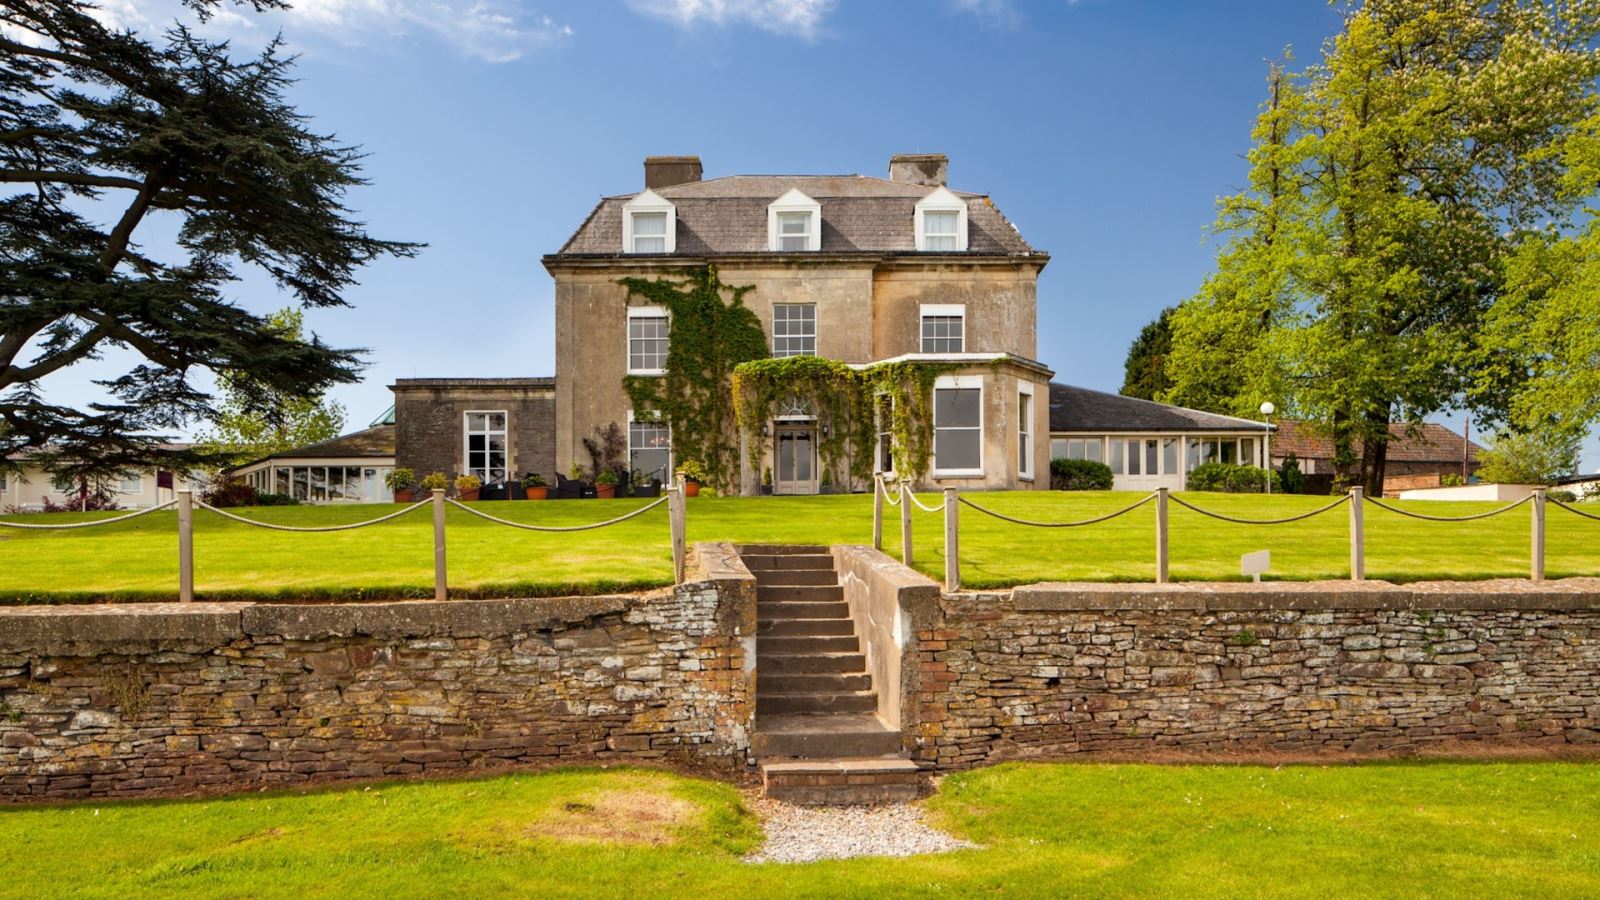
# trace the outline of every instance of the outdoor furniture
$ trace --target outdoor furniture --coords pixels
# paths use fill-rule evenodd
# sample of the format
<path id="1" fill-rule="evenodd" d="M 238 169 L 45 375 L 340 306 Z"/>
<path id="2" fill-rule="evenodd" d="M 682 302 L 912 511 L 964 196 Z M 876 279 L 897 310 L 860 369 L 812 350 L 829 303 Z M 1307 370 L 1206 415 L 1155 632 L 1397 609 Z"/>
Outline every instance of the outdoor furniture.
<path id="1" fill-rule="evenodd" d="M 478 499 L 483 500 L 505 500 L 509 498 L 507 486 L 505 482 L 498 482 L 493 484 L 484 484 L 480 490 Z"/>
<path id="2" fill-rule="evenodd" d="M 556 499 L 580 499 L 585 496 L 583 492 L 584 485 L 581 481 L 569 478 L 557 472 L 557 486 L 551 490 L 551 498 Z M 593 496 L 592 491 L 588 496 Z"/>

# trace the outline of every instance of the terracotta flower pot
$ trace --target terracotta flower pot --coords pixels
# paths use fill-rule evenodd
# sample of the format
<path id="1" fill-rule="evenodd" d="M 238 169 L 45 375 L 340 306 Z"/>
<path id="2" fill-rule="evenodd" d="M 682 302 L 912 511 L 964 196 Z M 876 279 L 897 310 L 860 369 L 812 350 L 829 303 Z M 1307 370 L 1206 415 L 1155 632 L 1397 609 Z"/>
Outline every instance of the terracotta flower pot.
<path id="1" fill-rule="evenodd" d="M 546 500 L 548 496 L 548 486 L 531 486 L 525 488 L 526 499 L 531 500 Z"/>
<path id="2" fill-rule="evenodd" d="M 692 480 L 685 480 L 684 485 L 684 493 L 685 497 L 694 497 L 698 496 L 700 489 L 700 482 Z"/>
<path id="3" fill-rule="evenodd" d="M 595 489 L 597 499 L 611 499 L 615 497 L 616 485 L 612 484 L 596 484 Z"/>
<path id="4" fill-rule="evenodd" d="M 481 488 L 476 488 L 469 490 L 461 490 L 457 499 L 464 501 L 475 501 L 479 499 L 479 495 Z"/>
<path id="5" fill-rule="evenodd" d="M 408 488 L 404 488 L 394 491 L 394 500 L 398 503 L 412 503 L 416 501 L 417 488 L 412 487 Z"/>

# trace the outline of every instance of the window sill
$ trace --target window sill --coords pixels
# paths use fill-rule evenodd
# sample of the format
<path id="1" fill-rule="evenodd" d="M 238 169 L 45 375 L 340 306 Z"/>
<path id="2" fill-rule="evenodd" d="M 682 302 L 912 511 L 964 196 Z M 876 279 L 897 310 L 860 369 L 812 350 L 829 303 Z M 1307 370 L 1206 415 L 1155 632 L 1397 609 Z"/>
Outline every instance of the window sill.
<path id="1" fill-rule="evenodd" d="M 638 370 L 628 369 L 626 375 L 649 376 L 664 376 L 667 371 L 663 369 L 653 370 Z"/>
<path id="2" fill-rule="evenodd" d="M 986 475 L 986 471 L 980 468 L 978 469 L 952 470 L 934 470 L 931 475 L 935 480 L 942 479 L 965 478 L 982 477 Z"/>

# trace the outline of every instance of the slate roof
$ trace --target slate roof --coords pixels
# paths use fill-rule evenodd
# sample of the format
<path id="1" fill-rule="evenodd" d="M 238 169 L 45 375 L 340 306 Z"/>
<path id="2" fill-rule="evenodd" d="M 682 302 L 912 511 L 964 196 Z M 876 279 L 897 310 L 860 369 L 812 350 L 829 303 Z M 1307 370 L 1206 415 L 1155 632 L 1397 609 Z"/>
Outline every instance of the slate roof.
<path id="1" fill-rule="evenodd" d="M 1392 462 L 1430 462 L 1459 464 L 1462 459 L 1463 435 L 1434 423 L 1424 423 L 1417 427 L 1417 434 L 1407 434 L 1406 425 L 1397 423 L 1388 426 L 1393 437 L 1388 446 L 1386 460 Z M 1332 439 L 1320 434 L 1306 422 L 1283 421 L 1273 439 L 1272 450 L 1274 457 L 1281 457 L 1292 451 L 1300 459 L 1332 459 L 1334 452 Z M 1476 462 L 1480 446 L 1468 440 L 1469 462 Z"/>
<path id="2" fill-rule="evenodd" d="M 675 205 L 677 223 L 675 256 L 702 256 L 768 252 L 767 207 L 790 189 L 798 189 L 821 206 L 821 253 L 915 253 L 914 204 L 937 188 L 859 175 L 788 176 L 736 175 L 660 188 L 655 192 Z M 1032 249 L 986 195 L 952 191 L 968 205 L 968 250 L 955 256 L 1026 255 L 1048 260 L 1048 254 Z M 635 193 L 603 198 L 554 258 L 621 256 L 623 206 Z"/>
<path id="3" fill-rule="evenodd" d="M 377 458 L 394 457 L 396 450 L 396 430 L 393 424 L 371 427 L 325 441 L 291 449 L 234 468 L 244 468 L 267 460 L 321 458 Z"/>
<path id="4" fill-rule="evenodd" d="M 1052 433 L 1172 432 L 1267 431 L 1267 423 L 1216 414 L 1063 384 L 1050 383 L 1050 429 Z M 1274 438 L 1274 451 L 1278 444 Z"/>

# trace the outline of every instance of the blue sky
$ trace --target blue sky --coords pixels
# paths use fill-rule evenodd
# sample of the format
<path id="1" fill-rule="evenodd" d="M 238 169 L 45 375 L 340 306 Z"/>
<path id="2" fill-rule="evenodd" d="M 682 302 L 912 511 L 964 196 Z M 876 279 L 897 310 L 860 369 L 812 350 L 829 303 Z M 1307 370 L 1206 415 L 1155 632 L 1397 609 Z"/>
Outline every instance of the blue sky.
<path id="1" fill-rule="evenodd" d="M 1039 354 L 1066 382 L 1115 391 L 1128 342 L 1162 308 L 1192 294 L 1213 265 L 1215 246 L 1206 238 L 1216 199 L 1241 185 L 1251 122 L 1263 95 L 1266 63 L 1292 45 L 1300 60 L 1312 58 L 1339 21 L 1324 0 L 919 0 L 594 0 L 560 3 L 459 0 L 301 0 L 294 12 L 267 17 L 227 14 L 209 27 L 245 46 L 259 45 L 277 28 L 302 56 L 294 99 L 319 127 L 365 147 L 371 185 L 350 198 L 376 235 L 429 243 L 419 258 L 372 265 L 348 294 L 353 309 L 309 313 L 310 325 L 330 343 L 371 348 L 365 382 L 335 391 L 359 424 L 389 405 L 387 386 L 396 377 L 541 375 L 553 373 L 552 284 L 537 259 L 559 247 L 600 197 L 642 188 L 641 160 L 651 154 L 697 154 L 708 177 L 739 173 L 859 173 L 882 176 L 895 152 L 946 152 L 953 188 L 989 193 L 1030 242 L 1054 256 L 1039 285 Z M 145 28 L 172 14 L 171 0 L 109 0 L 110 14 Z M 240 301 L 260 311 L 284 305 L 284 298 L 252 278 L 240 286 Z M 1600 453 L 1591 441 L 1584 470 L 1600 465 Z"/>

